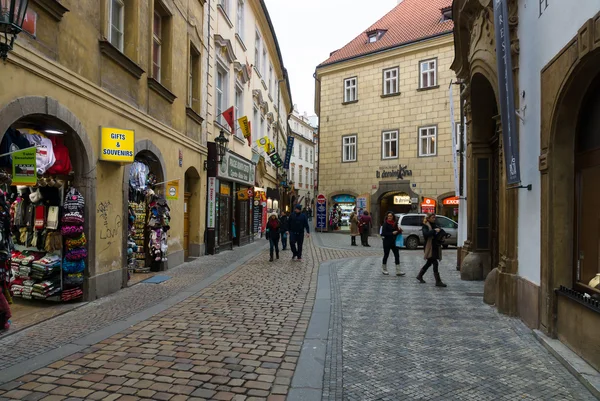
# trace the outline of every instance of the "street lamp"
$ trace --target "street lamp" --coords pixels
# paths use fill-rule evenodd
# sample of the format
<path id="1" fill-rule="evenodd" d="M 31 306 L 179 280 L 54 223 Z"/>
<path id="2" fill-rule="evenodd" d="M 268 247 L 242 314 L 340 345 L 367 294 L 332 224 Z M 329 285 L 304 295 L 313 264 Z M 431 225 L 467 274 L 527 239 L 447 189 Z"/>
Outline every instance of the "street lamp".
<path id="1" fill-rule="evenodd" d="M 11 51 L 17 35 L 22 31 L 22 27 L 25 19 L 29 0 L 0 0 L 0 58 L 6 60 L 9 51 Z"/>
<path id="2" fill-rule="evenodd" d="M 217 155 L 217 160 L 212 159 L 204 161 L 204 170 L 216 168 L 216 165 L 222 164 L 225 155 L 227 151 L 229 140 L 224 136 L 224 132 L 225 131 L 221 130 L 219 135 L 214 141 L 216 145 Z"/>

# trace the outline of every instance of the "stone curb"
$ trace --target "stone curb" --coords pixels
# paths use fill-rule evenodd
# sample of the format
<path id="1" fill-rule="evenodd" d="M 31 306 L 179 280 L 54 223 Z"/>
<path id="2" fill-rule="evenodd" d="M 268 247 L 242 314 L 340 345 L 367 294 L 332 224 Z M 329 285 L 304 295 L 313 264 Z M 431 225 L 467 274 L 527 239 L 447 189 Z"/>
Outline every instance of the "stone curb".
<path id="1" fill-rule="evenodd" d="M 0 371 L 0 385 L 9 382 L 87 348 L 158 314 L 194 295 L 233 271 L 258 255 L 266 249 L 266 245 L 240 259 L 236 262 L 220 270 L 207 278 L 192 286 L 185 289 L 177 294 L 122 320 L 118 321 L 67 344 L 29 359 Z"/>
<path id="2" fill-rule="evenodd" d="M 558 340 L 549 337 L 539 330 L 533 330 L 534 335 L 537 340 L 572 374 L 600 401 L 600 372 L 597 371 L 580 357 L 572 351 L 564 344 Z"/>

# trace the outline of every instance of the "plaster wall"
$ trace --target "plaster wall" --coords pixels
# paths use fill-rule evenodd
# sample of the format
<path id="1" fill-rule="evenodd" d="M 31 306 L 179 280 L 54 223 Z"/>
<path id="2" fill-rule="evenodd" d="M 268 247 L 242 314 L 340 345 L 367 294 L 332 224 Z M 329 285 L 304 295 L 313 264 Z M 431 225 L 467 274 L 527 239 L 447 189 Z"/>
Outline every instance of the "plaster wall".
<path id="1" fill-rule="evenodd" d="M 558 52 L 576 35 L 578 30 L 590 16 L 596 14 L 600 9 L 600 0 L 578 0 L 576 6 L 567 1 L 549 1 L 547 8 L 540 8 L 540 2 L 536 0 L 521 0 L 519 4 L 519 16 L 518 33 L 520 50 L 519 55 L 519 82 L 521 107 L 527 106 L 523 113 L 524 121 L 520 121 L 520 150 L 521 178 L 523 185 L 532 184 L 532 191 L 520 190 L 519 197 L 518 249 L 519 267 L 519 275 L 540 286 L 540 252 L 541 230 L 540 214 L 541 206 L 541 186 L 538 159 L 540 152 L 541 96 L 541 71 Z"/>

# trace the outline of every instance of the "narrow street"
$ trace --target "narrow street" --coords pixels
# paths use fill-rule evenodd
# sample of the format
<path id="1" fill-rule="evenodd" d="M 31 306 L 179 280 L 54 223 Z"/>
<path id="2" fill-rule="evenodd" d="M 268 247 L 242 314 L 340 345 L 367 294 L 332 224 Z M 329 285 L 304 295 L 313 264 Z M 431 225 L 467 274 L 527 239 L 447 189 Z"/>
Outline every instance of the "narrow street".
<path id="1" fill-rule="evenodd" d="M 13 351 L 2 359 L 0 399 L 31 400 L 203 400 L 313 400 L 488 399 L 593 400 L 592 395 L 536 341 L 520 321 L 502 316 L 481 302 L 482 283 L 459 281 L 454 250 L 446 252 L 441 267 L 442 276 L 450 286 L 446 289 L 435 288 L 430 275 L 425 285 L 418 285 L 413 278 L 421 262 L 421 251 L 402 252 L 402 264 L 409 274 L 402 278 L 380 275 L 379 240 L 372 237 L 372 248 L 347 249 L 348 236 L 333 234 L 316 234 L 306 241 L 307 250 L 303 262 L 291 262 L 289 251 L 282 252 L 281 259 L 270 264 L 264 241 L 208 258 L 204 258 L 166 273 L 173 278 L 160 284 L 140 284 L 3 339 L 4 347 Z M 317 340 L 311 324 L 321 319 L 325 335 Z M 306 358 L 308 343 L 323 358 Z"/>

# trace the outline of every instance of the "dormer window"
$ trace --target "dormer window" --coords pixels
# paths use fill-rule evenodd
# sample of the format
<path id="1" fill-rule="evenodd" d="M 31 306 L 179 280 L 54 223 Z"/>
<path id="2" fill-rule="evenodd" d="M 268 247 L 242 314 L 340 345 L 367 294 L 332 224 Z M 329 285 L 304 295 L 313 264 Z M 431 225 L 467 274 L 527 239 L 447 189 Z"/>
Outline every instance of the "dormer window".
<path id="1" fill-rule="evenodd" d="M 441 22 L 449 21 L 452 20 L 452 7 L 450 6 L 451 7 L 442 8 L 441 11 L 442 15 Z"/>
<path id="2" fill-rule="evenodd" d="M 367 32 L 368 39 L 368 43 L 373 43 L 381 39 L 386 32 L 386 30 L 376 29 L 378 30 L 372 30 Z"/>

